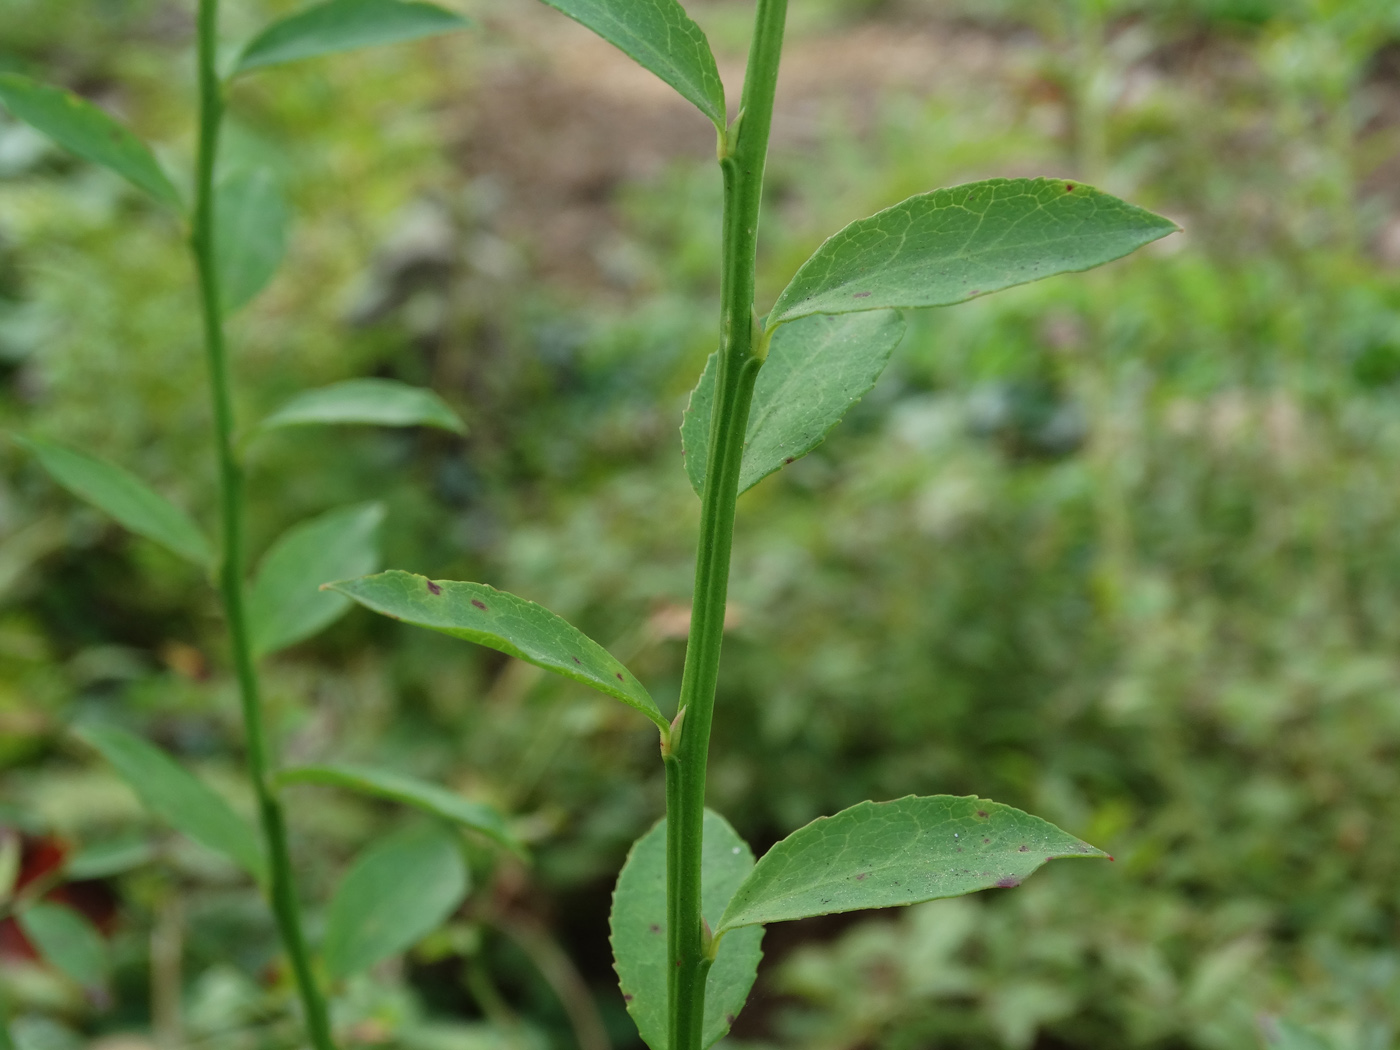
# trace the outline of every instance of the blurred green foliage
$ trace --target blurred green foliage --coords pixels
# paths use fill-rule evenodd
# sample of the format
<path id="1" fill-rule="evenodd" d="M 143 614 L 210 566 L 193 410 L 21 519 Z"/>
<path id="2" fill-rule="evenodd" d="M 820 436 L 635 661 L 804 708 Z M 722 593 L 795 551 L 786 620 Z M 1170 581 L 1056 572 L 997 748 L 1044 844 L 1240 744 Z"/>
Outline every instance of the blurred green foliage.
<path id="1" fill-rule="evenodd" d="M 1400 16 L 1381 0 L 1176 0 L 1172 2 L 817 0 L 796 6 L 777 119 L 759 298 L 769 300 L 827 231 L 911 193 L 988 174 L 1047 174 L 1086 179 L 1179 220 L 1188 233 L 1103 272 L 1017 290 L 948 311 L 916 314 L 888 375 L 817 451 L 742 500 L 711 801 L 759 851 L 801 823 L 868 797 L 973 791 L 1032 811 L 1116 854 L 1116 864 L 1047 872 L 1020 889 L 873 918 L 806 922 L 771 938 L 756 994 L 732 1041 L 785 1048 L 1240 1048 L 1305 1024 L 1332 1050 L 1385 1050 L 1400 1041 L 1400 486 Z M 236 89 L 232 152 L 272 162 L 297 215 L 284 271 L 231 325 L 248 421 L 309 386 L 370 374 L 433 386 L 464 414 L 471 431 L 272 433 L 252 448 L 254 554 L 293 522 L 340 504 L 383 499 L 388 565 L 490 583 L 545 603 L 625 658 L 665 707 L 678 690 L 697 504 L 679 463 L 679 412 L 715 338 L 718 193 L 703 119 L 667 107 L 543 10 L 479 3 L 479 33 L 263 75 Z M 192 568 L 74 503 L 7 442 L 0 451 L 0 817 L 36 850 L 60 842 L 110 860 L 66 891 L 109 938 L 110 986 L 88 992 L 24 959 L 0 926 L 0 981 L 24 1050 L 127 1040 L 233 1048 L 291 1045 L 290 996 L 265 912 L 232 865 L 160 831 L 67 728 L 94 719 L 136 728 L 177 753 L 241 808 L 237 712 L 213 606 Z M 562 945 L 593 993 L 617 1046 L 636 1045 L 607 961 L 605 906 L 625 849 L 661 812 L 654 732 L 619 705 L 479 650 L 357 613 L 268 665 L 273 719 L 288 761 L 372 761 L 432 778 L 525 815 L 537 863 L 494 871 L 491 891 L 405 958 L 340 987 L 335 1010 L 348 1046 L 572 1046 L 567 984 L 543 976 Z M 211 521 L 214 495 L 195 302 L 176 227 L 111 175 L 81 166 L 0 116 L 0 410 L 7 428 L 102 452 Z M 191 11 L 167 0 L 12 0 L 0 7 L 0 65 L 66 84 L 122 114 L 177 172 L 190 155 Z M 312 786 L 289 788 L 298 865 L 318 900 L 363 845 L 405 819 L 392 808 Z M 743 51 L 743 4 L 698 5 L 731 80 Z M 291 4 L 240 0 L 225 13 L 231 44 Z"/>

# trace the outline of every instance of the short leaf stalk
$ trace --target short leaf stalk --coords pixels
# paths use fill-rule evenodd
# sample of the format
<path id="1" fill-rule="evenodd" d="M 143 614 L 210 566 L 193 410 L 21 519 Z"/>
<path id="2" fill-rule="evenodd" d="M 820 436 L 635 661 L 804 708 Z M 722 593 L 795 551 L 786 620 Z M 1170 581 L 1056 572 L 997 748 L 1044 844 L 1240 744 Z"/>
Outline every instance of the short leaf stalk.
<path id="1" fill-rule="evenodd" d="M 304 1010 L 306 1027 L 316 1050 L 334 1050 L 326 1002 L 314 976 L 302 925 L 281 804 L 270 781 L 270 756 L 245 600 L 244 477 L 234 446 L 234 426 L 230 370 L 224 334 L 223 315 L 215 252 L 215 180 L 218 144 L 223 111 L 223 89 L 216 69 L 218 0 L 198 0 L 198 57 L 199 119 L 195 206 L 190 241 L 197 272 L 207 355 L 218 470 L 222 548 L 218 575 L 245 729 L 248 773 L 254 790 L 268 864 L 268 895 Z"/>
<path id="2" fill-rule="evenodd" d="M 723 231 L 721 338 L 702 507 L 691 621 L 680 695 L 684 724 L 673 758 L 666 761 L 668 944 L 673 973 L 668 973 L 670 1050 L 701 1050 L 706 980 L 714 956 L 701 908 L 703 829 L 708 751 L 721 652 L 736 507 L 746 431 L 755 382 L 762 362 L 759 330 L 754 313 L 757 234 L 768 143 L 785 24 L 786 0 L 758 0 L 740 110 L 720 159 L 723 182 Z"/>

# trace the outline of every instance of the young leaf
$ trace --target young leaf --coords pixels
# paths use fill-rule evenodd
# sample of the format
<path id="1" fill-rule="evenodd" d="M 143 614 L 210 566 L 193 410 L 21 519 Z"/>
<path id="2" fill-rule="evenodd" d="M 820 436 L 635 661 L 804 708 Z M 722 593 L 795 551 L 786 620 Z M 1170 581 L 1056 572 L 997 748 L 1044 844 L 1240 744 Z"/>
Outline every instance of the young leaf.
<path id="1" fill-rule="evenodd" d="M 699 109 L 720 129 L 725 128 L 727 117 L 723 85 L 705 34 L 676 0 L 544 0 L 548 4 L 577 21 L 617 47 L 668 84 Z"/>
<path id="2" fill-rule="evenodd" d="M 29 124 L 78 156 L 114 171 L 161 203 L 179 209 L 181 204 L 178 193 L 145 145 L 128 130 L 98 107 L 68 91 L 48 86 L 14 73 L 0 73 L 0 99 L 15 117 Z"/>
<path id="3" fill-rule="evenodd" d="M 897 906 L 962 895 L 991 887 L 1013 888 L 1049 860 L 1070 857 L 1102 857 L 1106 854 L 1034 816 L 1008 806 L 970 796 L 936 796 L 857 804 L 831 817 L 819 818 L 778 843 L 761 859 L 730 902 L 715 934 L 745 926 L 862 909 Z"/>
<path id="4" fill-rule="evenodd" d="M 653 1050 L 668 1049 L 666 926 L 666 825 L 664 819 L 634 844 L 617 882 L 610 918 L 611 940 L 620 984 L 628 1009 L 644 1041 Z M 708 1047 L 726 1034 L 745 1003 L 761 957 L 762 927 L 749 927 L 723 938 L 707 979 L 702 1047 Z M 705 810 L 702 862 L 702 913 L 712 925 L 723 912 L 731 896 L 754 867 L 752 852 L 723 817 Z"/>
<path id="5" fill-rule="evenodd" d="M 85 988 L 94 988 L 103 985 L 108 966 L 106 946 L 99 932 L 86 917 L 70 907 L 48 902 L 38 902 L 20 912 L 17 917 L 22 933 L 46 961 Z"/>
<path id="6" fill-rule="evenodd" d="M 226 801 L 193 776 L 164 752 L 134 734 L 112 726 L 87 726 L 76 730 L 76 735 L 96 750 L 113 765 L 147 808 L 193 840 L 232 859 L 260 881 L 265 878 L 265 861 L 255 833 L 232 809 Z"/>
<path id="7" fill-rule="evenodd" d="M 14 440 L 33 454 L 48 473 L 69 492 L 101 509 L 131 531 L 149 539 L 203 568 L 211 565 L 213 554 L 209 542 L 188 515 L 123 468 L 97 458 L 36 438 L 15 436 Z"/>
<path id="8" fill-rule="evenodd" d="M 645 714 L 665 732 L 670 726 L 640 682 L 607 651 L 558 616 L 536 604 L 483 584 L 433 580 L 403 571 L 393 570 L 376 575 L 326 585 L 372 610 L 395 619 L 487 646 L 584 684 L 616 698 Z"/>
<path id="9" fill-rule="evenodd" d="M 248 614 L 255 654 L 263 657 L 314 635 L 345 613 L 351 604 L 345 597 L 319 589 L 323 582 L 374 571 L 380 564 L 378 532 L 385 510 L 379 502 L 337 509 L 292 527 L 274 542 L 260 564 L 249 595 Z"/>
<path id="10" fill-rule="evenodd" d="M 435 4 L 397 0 L 328 0 L 303 9 L 267 27 L 244 48 L 233 70 L 233 76 L 270 65 L 373 46 L 402 42 L 464 29 L 471 24 L 464 18 Z"/>
<path id="11" fill-rule="evenodd" d="M 895 311 L 873 311 L 845 316 L 815 315 L 781 327 L 773 334 L 768 355 L 758 375 L 748 423 L 739 484 L 739 493 L 816 447 L 856 401 L 872 388 L 904 333 L 904 320 Z M 712 354 L 684 414 L 681 430 L 686 471 L 697 494 L 703 493 L 717 358 Z"/>
<path id="12" fill-rule="evenodd" d="M 363 970 L 385 958 L 412 946 L 439 925 L 459 906 L 469 887 L 468 873 L 454 835 L 437 825 L 395 835 L 369 847 L 356 860 L 336 890 L 328 910 L 323 956 L 331 976 L 341 978 Z"/>
<path id="13" fill-rule="evenodd" d="M 216 264 L 222 309 L 227 316 L 252 300 L 268 283 L 282 262 L 285 252 L 288 209 L 277 180 L 270 169 L 241 167 L 221 178 L 215 193 Z"/>
<path id="14" fill-rule="evenodd" d="M 392 771 L 350 764 L 292 767 L 279 773 L 276 778 L 278 785 L 308 783 L 340 787 L 413 806 L 481 833 L 518 852 L 524 849 L 511 832 L 505 818 L 491 806 L 467 799 L 441 786 Z"/>
<path id="15" fill-rule="evenodd" d="M 768 314 L 767 329 L 813 314 L 948 305 L 1057 274 L 1087 270 L 1125 255 L 1178 229 L 1173 222 L 1079 183 L 1042 179 L 994 179 L 925 193 L 851 224 L 832 236 L 803 264 Z"/>
<path id="16" fill-rule="evenodd" d="M 462 434 L 467 429 L 458 416 L 433 391 L 382 378 L 363 378 L 349 380 L 299 394 L 258 424 L 260 430 L 319 424 L 362 424 L 399 427 L 414 426 L 430 426 Z"/>

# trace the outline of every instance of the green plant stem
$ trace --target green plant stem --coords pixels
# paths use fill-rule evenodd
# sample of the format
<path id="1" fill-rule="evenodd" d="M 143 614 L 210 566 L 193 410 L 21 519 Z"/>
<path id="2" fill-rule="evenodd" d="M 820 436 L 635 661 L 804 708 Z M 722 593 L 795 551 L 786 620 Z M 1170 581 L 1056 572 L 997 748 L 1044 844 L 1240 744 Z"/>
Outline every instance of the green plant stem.
<path id="1" fill-rule="evenodd" d="M 243 474 L 233 446 L 234 426 L 229 365 L 225 345 L 214 241 L 214 177 L 223 104 L 222 86 L 216 71 L 218 0 L 200 0 L 198 18 L 199 130 L 195 204 L 191 240 L 201 299 L 214 419 L 219 478 L 222 548 L 219 579 L 245 726 L 247 760 L 269 862 L 268 895 L 283 944 L 290 959 L 309 1034 L 316 1050 L 335 1050 L 325 1001 L 315 981 L 303 932 L 288 848 L 284 814 L 269 781 L 268 746 L 244 602 Z"/>
<path id="2" fill-rule="evenodd" d="M 740 466 L 754 384 L 761 364 L 754 311 L 754 282 L 759 211 L 786 12 L 786 0 L 758 0 L 739 117 L 720 160 L 724 191 L 721 338 L 702 508 L 691 622 L 680 696 L 683 719 L 678 739 L 671 742 L 675 760 L 667 759 L 667 847 L 669 1050 L 701 1050 L 705 985 L 711 961 L 709 936 L 701 911 L 703 822 L 707 759 L 722 642 Z"/>

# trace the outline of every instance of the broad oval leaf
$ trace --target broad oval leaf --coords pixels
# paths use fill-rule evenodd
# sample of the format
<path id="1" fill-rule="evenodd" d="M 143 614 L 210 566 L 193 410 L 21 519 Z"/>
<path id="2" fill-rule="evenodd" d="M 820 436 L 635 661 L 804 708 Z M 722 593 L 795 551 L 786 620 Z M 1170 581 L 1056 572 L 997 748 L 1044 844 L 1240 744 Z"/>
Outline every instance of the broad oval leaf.
<path id="1" fill-rule="evenodd" d="M 15 73 L 2 73 L 0 77 L 0 99 L 15 117 L 34 127 L 74 154 L 112 170 L 161 203 L 179 209 L 181 205 L 179 195 L 146 146 L 126 128 L 95 105 L 68 91 L 42 84 Z"/>
<path id="2" fill-rule="evenodd" d="M 611 941 L 617 973 L 628 1010 L 650 1050 L 667 1050 L 669 1043 L 668 1023 L 666 869 L 666 824 L 664 819 L 633 845 L 616 885 L 610 918 Z M 745 1004 L 761 958 L 762 927 L 752 927 L 737 931 L 722 941 L 707 979 L 702 1044 L 706 1048 L 724 1036 Z M 702 861 L 702 913 L 712 926 L 723 912 L 732 895 L 754 866 L 752 852 L 725 819 L 716 813 L 705 810 Z"/>
<path id="3" fill-rule="evenodd" d="M 208 540 L 187 514 L 154 491 L 143 481 L 117 465 L 37 438 L 15 436 L 14 440 L 33 454 L 52 478 L 74 495 L 104 511 L 129 530 L 162 545 L 174 553 L 205 569 L 213 562 L 213 552 Z"/>
<path id="4" fill-rule="evenodd" d="M 998 887 L 1013 888 L 1049 860 L 1071 857 L 1103 857 L 1107 855 L 1041 819 L 1008 806 L 970 796 L 910 796 L 890 802 L 864 802 L 806 825 L 778 843 L 763 857 L 730 902 L 715 933 L 750 925 L 856 910 L 906 905 Z"/>
<path id="5" fill-rule="evenodd" d="M 267 655 L 317 634 L 346 612 L 352 603 L 340 595 L 319 589 L 323 583 L 376 570 L 381 562 L 377 535 L 385 512 L 380 502 L 337 509 L 292 527 L 273 544 L 261 562 L 249 594 L 248 613 L 254 651 L 259 656 Z"/>
<path id="6" fill-rule="evenodd" d="M 215 196 L 215 231 L 216 268 L 222 309 L 227 316 L 249 302 L 266 286 L 278 269 L 285 255 L 288 208 L 280 186 L 271 170 L 265 167 L 239 167 L 219 179 Z"/>
<path id="7" fill-rule="evenodd" d="M 833 235 L 802 265 L 767 317 L 768 329 L 816 313 L 836 314 L 876 309 L 944 306 L 1057 274 L 1086 270 L 1123 256 L 1178 229 L 1174 222 L 1079 183 L 1042 178 L 1034 179 L 994 179 L 920 194 L 850 225 Z"/>
<path id="8" fill-rule="evenodd" d="M 584 684 L 616 698 L 644 713 L 665 733 L 670 726 L 644 687 L 617 659 L 562 618 L 532 602 L 482 584 L 429 579 L 405 571 L 393 570 L 376 575 L 326 585 L 372 610 L 395 619 L 487 646 Z"/>
<path id="9" fill-rule="evenodd" d="M 399 0 L 329 0 L 301 10 L 265 28 L 244 48 L 233 70 L 234 75 L 271 65 L 367 47 L 407 41 L 468 28 L 471 23 L 461 16 L 434 4 Z"/>
<path id="10" fill-rule="evenodd" d="M 253 830 L 236 814 L 225 800 L 188 772 L 166 753 L 136 735 L 112 726 L 87 726 L 76 730 L 76 735 L 110 762 L 147 808 L 193 840 L 232 859 L 260 881 L 265 878 L 265 863 L 263 854 Z"/>
<path id="11" fill-rule="evenodd" d="M 723 85 L 705 33 L 687 14 L 677 0 L 544 0 L 551 6 L 577 21 L 620 49 L 641 65 L 658 76 L 699 109 L 722 131 L 727 117 Z"/>
<path id="12" fill-rule="evenodd" d="M 259 423 L 259 430 L 308 425 L 359 424 L 400 427 L 429 426 L 463 434 L 466 428 L 462 421 L 440 397 L 430 390 L 383 378 L 359 378 L 345 381 L 300 394 Z"/>
<path id="13" fill-rule="evenodd" d="M 44 960 L 85 988 L 100 987 L 104 982 L 108 968 L 106 945 L 97 929 L 85 916 L 68 906 L 47 902 L 38 902 L 20 912 L 16 917 L 23 933 Z"/>
<path id="14" fill-rule="evenodd" d="M 738 491 L 744 492 L 770 474 L 814 449 L 852 406 L 873 387 L 903 335 L 905 323 L 895 311 L 874 311 L 843 316 L 815 315 L 781 327 L 773 334 L 767 357 L 757 377 L 746 434 Z M 681 430 L 686 471 L 696 494 L 702 494 L 708 457 L 709 426 L 713 409 L 716 357 L 712 354 L 684 414 Z"/>
<path id="15" fill-rule="evenodd" d="M 523 852 L 523 847 L 511 832 L 506 819 L 492 806 L 465 798 L 441 786 L 393 771 L 359 765 L 338 763 L 325 765 L 295 767 L 281 771 L 276 778 L 277 785 L 307 783 L 339 787 L 376 797 L 407 804 L 477 831 L 517 852 Z"/>
<path id="16" fill-rule="evenodd" d="M 469 887 L 468 873 L 455 837 L 438 825 L 401 832 L 369 847 L 355 861 L 336 890 L 329 906 L 322 955 L 332 977 L 341 978 L 368 968 L 383 959 L 411 947 L 449 917 L 464 898 Z"/>

